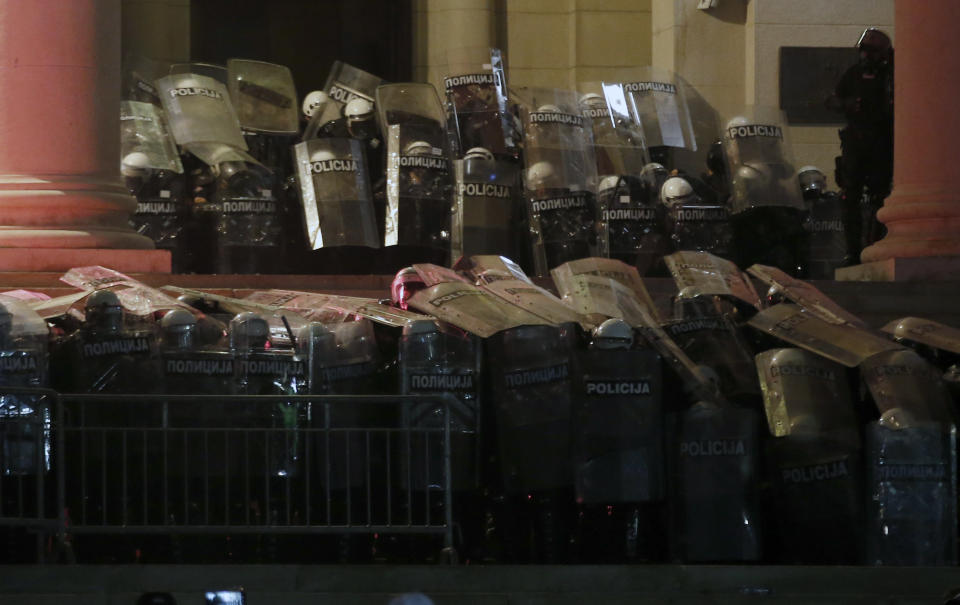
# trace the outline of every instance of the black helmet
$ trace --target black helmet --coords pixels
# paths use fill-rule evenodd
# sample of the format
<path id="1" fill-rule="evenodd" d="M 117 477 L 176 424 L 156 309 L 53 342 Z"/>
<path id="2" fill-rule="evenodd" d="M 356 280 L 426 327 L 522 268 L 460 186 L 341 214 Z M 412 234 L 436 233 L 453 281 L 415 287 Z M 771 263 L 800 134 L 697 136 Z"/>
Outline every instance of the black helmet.
<path id="1" fill-rule="evenodd" d="M 857 47 L 860 52 L 861 60 L 870 64 L 879 64 L 889 62 L 892 56 L 892 44 L 888 35 L 882 31 L 874 27 L 868 27 L 861 35 L 857 43 Z"/>

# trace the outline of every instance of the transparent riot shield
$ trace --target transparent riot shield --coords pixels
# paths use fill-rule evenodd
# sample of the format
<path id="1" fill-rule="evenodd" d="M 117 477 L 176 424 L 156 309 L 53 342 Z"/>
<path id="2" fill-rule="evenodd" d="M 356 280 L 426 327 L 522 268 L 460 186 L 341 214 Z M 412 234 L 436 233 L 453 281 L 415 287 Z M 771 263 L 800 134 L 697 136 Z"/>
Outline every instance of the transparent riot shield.
<path id="1" fill-rule="evenodd" d="M 332 66 L 325 85 L 324 90 L 330 98 L 342 107 L 355 98 L 361 98 L 373 102 L 376 88 L 384 82 L 382 78 L 340 61 L 335 61 Z"/>
<path id="2" fill-rule="evenodd" d="M 183 269 L 186 224 L 189 214 L 185 191 L 186 181 L 182 164 L 164 117 L 163 110 L 156 104 L 125 100 L 121 104 L 121 171 L 128 189 L 137 199 L 137 211 L 130 220 L 138 232 L 151 238 L 158 248 L 172 250 L 174 271 Z"/>
<path id="3" fill-rule="evenodd" d="M 229 59 L 227 63 L 230 95 L 237 112 L 239 121 L 243 130 L 264 133 L 296 135 L 299 129 L 297 97 L 292 75 L 287 67 L 266 62 L 238 59 Z"/>
<path id="4" fill-rule="evenodd" d="M 346 138 L 310 139 L 295 146 L 296 173 L 307 232 L 308 240 L 313 250 L 326 247 L 343 246 L 357 246 L 378 247 L 377 235 L 371 191 L 367 175 L 364 150 L 360 140 Z"/>
<path id="5" fill-rule="evenodd" d="M 726 206 L 706 204 L 698 201 L 689 203 L 683 202 L 675 204 L 667 208 L 671 242 L 675 251 L 687 250 L 708 252 L 717 256 L 728 258 L 734 254 L 734 235 L 730 220 L 729 210 Z"/>
<path id="6" fill-rule="evenodd" d="M 193 74 L 200 75 L 211 78 L 221 83 L 224 87 L 228 87 L 229 77 L 228 72 L 226 67 L 222 65 L 200 62 L 190 62 L 186 63 L 175 63 L 170 65 L 168 75 L 185 74 Z"/>
<path id="7" fill-rule="evenodd" d="M 384 245 L 404 247 L 414 257 L 400 266 L 416 262 L 431 262 L 448 265 L 453 187 L 443 109 L 432 85 L 415 83 L 381 85 L 376 91 L 376 105 L 380 124 L 386 143 L 387 167 L 385 234 Z M 406 256 L 393 251 L 391 255 Z"/>
<path id="8" fill-rule="evenodd" d="M 399 358 L 401 378 L 401 393 L 407 395 L 449 393 L 455 395 L 450 407 L 451 475 L 454 490 L 473 490 L 479 485 L 479 464 L 480 374 L 479 340 L 472 336 L 439 326 L 432 319 L 411 323 L 404 331 L 399 348 Z M 420 435 L 411 446 L 412 489 L 420 491 L 437 488 L 443 485 L 443 446 L 439 435 Z M 403 410 L 402 424 L 404 428 L 442 427 L 445 412 L 434 403 L 415 404 Z"/>
<path id="9" fill-rule="evenodd" d="M 484 47 L 467 47 L 447 50 L 447 74 L 443 80 L 448 110 L 451 117 L 460 156 L 472 148 L 481 147 L 487 149 L 499 159 L 516 158 L 518 152 L 516 127 L 507 105 L 507 91 L 502 58 L 499 49 Z"/>
<path id="10" fill-rule="evenodd" d="M 50 386 L 49 357 L 48 346 L 49 334 L 46 322 L 24 302 L 0 295 L 0 387 L 27 387 L 42 388 Z M 51 442 L 50 438 L 52 411 L 40 396 L 4 394 L 0 396 L 0 476 L 4 477 L 41 474 L 50 468 Z M 9 506 L 9 501 L 3 500 L 4 506 Z"/>
<path id="11" fill-rule="evenodd" d="M 120 117 L 121 125 L 121 172 L 125 175 L 150 170 L 164 170 L 177 173 L 183 173 L 183 167 L 163 110 L 154 104 L 134 101 L 122 101 Z"/>
<path id="12" fill-rule="evenodd" d="M 671 243 L 666 225 L 665 209 L 661 204 L 647 204 L 642 181 L 634 177 L 609 175 L 600 179 L 598 198 L 601 228 L 598 254 L 625 262 L 636 267 L 642 276 L 647 274 L 660 263 L 661 259 L 672 251 Z"/>
<path id="13" fill-rule="evenodd" d="M 608 100 L 603 94 L 603 85 L 600 83 L 582 84 L 581 89 L 584 94 L 579 99 L 580 110 L 584 116 L 590 119 L 593 136 L 593 146 L 598 175 L 627 175 L 639 177 L 650 160 L 641 125 L 629 117 L 608 108 Z"/>
<path id="14" fill-rule="evenodd" d="M 510 258 L 518 258 L 520 233 L 519 225 L 523 219 L 520 192 L 520 173 L 517 164 L 484 156 L 471 156 L 454 162 L 456 191 L 451 238 L 451 250 L 453 259 L 474 255 L 501 254 Z"/>
<path id="15" fill-rule="evenodd" d="M 954 426 L 935 422 L 919 422 L 907 425 L 882 418 L 867 427 L 867 562 L 876 565 L 922 566 L 951 566 L 957 563 L 956 520 L 957 478 L 956 430 Z"/>
<path id="16" fill-rule="evenodd" d="M 596 163 L 593 156 L 590 121 L 581 115 L 576 92 L 568 90 L 536 88 L 524 88 L 514 91 L 515 100 L 519 103 L 524 135 L 525 184 L 531 255 L 536 276 L 546 276 L 552 268 L 569 261 L 593 255 L 596 245 Z"/>
<path id="17" fill-rule="evenodd" d="M 122 91 L 121 100 L 128 101 L 144 102 L 159 106 L 161 102 L 159 93 L 154 83 L 157 79 L 169 74 L 170 64 L 132 53 L 128 53 L 123 57 L 122 66 Z"/>
<path id="18" fill-rule="evenodd" d="M 743 266 L 759 263 L 775 266 L 792 275 L 801 276 L 806 273 L 806 263 L 809 257 L 809 237 L 803 226 L 805 210 L 799 183 L 795 176 L 790 145 L 779 108 L 750 107 L 740 115 L 728 120 L 723 139 L 731 183 L 730 205 L 736 246 L 736 261 Z"/>
<path id="19" fill-rule="evenodd" d="M 663 329 L 692 360 L 702 367 L 708 368 L 716 375 L 720 392 L 731 401 L 739 403 L 747 407 L 757 407 L 760 397 L 760 390 L 752 352 L 748 343 L 738 328 L 728 319 L 721 317 L 702 317 L 669 322 L 662 325 Z"/>
<path id="20" fill-rule="evenodd" d="M 807 263 L 807 276 L 811 279 L 834 280 L 835 270 L 846 265 L 849 261 L 846 248 L 846 228 L 843 221 L 844 210 L 842 200 L 835 194 L 830 192 L 814 199 L 809 205 L 807 217 L 803 224 L 809 238 L 809 257 Z"/>
<path id="21" fill-rule="evenodd" d="M 800 210 L 804 208 L 801 189 L 796 177 L 792 155 L 792 150 L 782 113 L 779 109 L 760 106 L 753 106 L 745 109 L 742 114 L 728 120 L 723 136 L 724 149 L 732 182 L 731 209 L 734 214 L 753 208 L 776 206 Z"/>
<path id="22" fill-rule="evenodd" d="M 218 162 L 216 152 L 224 147 L 246 151 L 247 145 L 243 138 L 238 119 L 225 86 L 212 78 L 190 73 L 167 76 L 156 81 L 164 108 L 170 123 L 175 141 L 185 149 L 196 155 L 208 165 L 215 166 Z"/>
<path id="23" fill-rule="evenodd" d="M 698 141 L 687 100 L 688 87 L 679 76 L 666 70 L 647 67 L 632 70 L 618 81 L 603 83 L 603 93 L 613 114 L 629 117 L 641 127 L 647 147 L 653 160 L 671 169 L 681 167 L 674 156 L 679 151 L 695 152 L 706 146 L 705 134 L 700 133 L 703 140 Z"/>
<path id="24" fill-rule="evenodd" d="M 756 356 L 757 369 L 763 390 L 768 427 L 773 438 L 769 443 L 768 469 L 773 490 L 768 524 L 772 531 L 773 559 L 783 563 L 826 564 L 856 564 L 860 559 L 860 537 L 862 533 L 862 475 L 859 427 L 854 411 L 846 369 L 838 364 L 800 349 L 787 348 L 767 351 Z M 832 548 L 822 548 L 827 541 Z"/>
<path id="25" fill-rule="evenodd" d="M 673 551 L 675 556 L 686 562 L 727 562 L 759 560 L 761 556 L 762 534 L 759 501 L 759 418 L 753 410 L 727 406 L 700 401 L 681 414 L 678 429 L 679 442 L 675 446 L 674 479 L 673 484 L 677 497 L 676 532 L 673 537 Z"/>
<path id="26" fill-rule="evenodd" d="M 953 405 L 939 372 L 912 350 L 896 350 L 875 354 L 860 365 L 861 375 L 869 390 L 881 418 L 867 427 L 867 491 L 868 495 L 867 558 L 869 563 L 887 565 L 954 565 L 957 559 L 956 542 L 957 521 L 956 502 L 957 461 L 955 415 Z"/>

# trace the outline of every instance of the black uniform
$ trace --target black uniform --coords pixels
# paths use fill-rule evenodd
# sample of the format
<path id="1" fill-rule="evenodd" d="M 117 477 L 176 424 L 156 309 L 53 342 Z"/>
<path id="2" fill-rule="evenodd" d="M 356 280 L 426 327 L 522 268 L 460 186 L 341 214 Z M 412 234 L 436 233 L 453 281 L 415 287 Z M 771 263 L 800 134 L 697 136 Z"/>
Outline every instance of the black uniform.
<path id="1" fill-rule="evenodd" d="M 838 160 L 836 179 L 843 192 L 848 253 L 858 258 L 862 247 L 880 239 L 882 227 L 875 219 L 876 212 L 892 189 L 893 163 L 893 61 L 871 63 L 861 62 L 846 70 L 836 88 L 836 96 L 846 117 L 847 126 L 840 131 L 842 155 Z M 868 195 L 869 226 L 864 234 L 864 222 L 861 212 L 861 201 L 865 189 Z"/>

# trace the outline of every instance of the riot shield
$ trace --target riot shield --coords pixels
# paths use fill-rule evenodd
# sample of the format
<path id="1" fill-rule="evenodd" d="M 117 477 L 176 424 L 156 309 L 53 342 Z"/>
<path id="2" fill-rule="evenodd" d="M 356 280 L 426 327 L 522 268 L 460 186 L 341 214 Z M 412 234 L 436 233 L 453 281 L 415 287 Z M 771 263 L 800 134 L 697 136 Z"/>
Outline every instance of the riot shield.
<path id="1" fill-rule="evenodd" d="M 679 443 L 675 445 L 675 487 L 678 507 L 675 520 L 677 524 L 673 547 L 675 555 L 685 562 L 720 562 L 755 561 L 760 559 L 762 539 L 758 492 L 759 454 L 759 418 L 753 410 L 719 405 L 700 401 L 681 414 L 678 431 Z"/>
<path id="2" fill-rule="evenodd" d="M 747 271 L 752 275 L 770 286 L 767 296 L 770 304 L 777 304 L 769 298 L 778 298 L 782 297 L 794 302 L 804 309 L 825 321 L 836 324 L 846 324 L 857 327 L 866 327 L 865 323 L 857 317 L 844 309 L 811 284 L 807 282 L 793 278 L 777 268 L 757 264 L 749 267 Z"/>
<path id="3" fill-rule="evenodd" d="M 603 504 L 648 502 L 663 499 L 665 465 L 663 455 L 662 378 L 660 357 L 652 348 L 632 351 L 592 349 L 577 354 L 576 384 L 579 396 L 574 413 L 573 431 L 574 477 L 578 501 Z"/>
<path id="4" fill-rule="evenodd" d="M 232 159 L 218 163 L 216 186 L 213 200 L 205 205 L 194 204 L 195 214 L 206 220 L 207 233 L 214 235 L 207 241 L 216 247 L 208 252 L 214 260 L 214 273 L 268 273 L 276 270 L 283 242 L 280 210 L 276 194 L 279 188 L 274 175 L 267 169 L 257 163 L 243 159 L 242 154 Z M 212 157 L 222 157 L 220 153 Z"/>
<path id="5" fill-rule="evenodd" d="M 464 159 L 454 161 L 456 191 L 451 238 L 451 255 L 453 259 L 467 256 L 485 254 L 500 254 L 516 259 L 520 250 L 519 239 L 521 234 L 518 226 L 522 221 L 519 187 L 520 183 L 518 167 L 514 163 L 495 159 L 482 153 L 469 153 Z"/>
<path id="6" fill-rule="evenodd" d="M 186 184 L 183 166 L 166 124 L 162 109 L 158 105 L 124 100 L 121 104 L 121 170 L 128 189 L 137 199 L 137 211 L 130 221 L 138 232 L 151 238 L 159 249 L 171 249 L 174 271 L 182 270 L 185 241 L 186 222 L 189 215 L 185 188 Z"/>
<path id="7" fill-rule="evenodd" d="M 808 237 L 801 225 L 805 211 L 799 184 L 795 176 L 791 150 L 779 109 L 753 107 L 728 122 L 723 138 L 731 184 L 730 204 L 736 241 L 738 262 L 744 266 L 759 262 L 778 267 L 792 275 L 802 275 L 806 270 L 804 264 L 808 257 Z"/>
<path id="8" fill-rule="evenodd" d="M 0 395 L 0 476 L 41 475 L 50 468 L 52 410 L 42 398 L 34 395 L 5 394 Z M 23 387 L 44 388 L 50 386 L 48 328 L 43 319 L 24 302 L 0 295 L 0 387 Z M 2 503 L 6 508 L 10 503 L 3 499 Z"/>
<path id="9" fill-rule="evenodd" d="M 447 72 L 443 80 L 448 110 L 454 126 L 460 157 L 474 147 L 482 147 L 490 151 L 498 159 L 517 158 L 517 132 L 507 105 L 507 89 L 500 49 L 483 47 L 449 49 L 447 53 Z"/>
<path id="10" fill-rule="evenodd" d="M 937 422 L 944 426 L 955 424 L 956 415 L 952 401 L 939 371 L 911 349 L 896 349 L 875 354 L 861 363 L 861 375 L 884 422 L 891 426 L 899 422 L 908 427 L 916 422 Z"/>
<path id="11" fill-rule="evenodd" d="M 216 152 L 224 147 L 246 151 L 247 145 L 243 138 L 238 119 L 225 86 L 212 78 L 191 73 L 166 76 L 156 81 L 163 105 L 171 125 L 173 137 L 178 144 L 198 157 L 208 165 L 215 166 L 218 162 Z"/>
<path id="12" fill-rule="evenodd" d="M 308 239 L 313 250 L 337 246 L 357 246 L 378 247 L 376 227 L 371 192 L 366 170 L 365 156 L 361 142 L 355 139 L 337 138 L 307 140 L 294 146 L 296 170 Z"/>
<path id="13" fill-rule="evenodd" d="M 853 564 L 859 561 L 861 526 L 861 492 L 860 437 L 845 369 L 840 365 L 799 349 L 775 349 L 756 355 L 756 363 L 763 390 L 768 427 L 774 438 L 770 443 L 768 464 L 774 489 L 769 518 L 775 550 L 773 556 L 782 563 Z M 832 548 L 822 548 L 827 541 Z"/>
<path id="14" fill-rule="evenodd" d="M 378 76 L 369 73 L 351 65 L 337 60 L 332 64 L 324 89 L 328 96 L 342 107 L 355 98 L 362 98 L 374 102 L 376 88 L 386 81 Z"/>
<path id="15" fill-rule="evenodd" d="M 590 120 L 593 137 L 593 148 L 599 175 L 611 175 L 640 177 L 645 165 L 650 163 L 643 132 L 639 124 L 627 117 L 609 109 L 607 100 L 602 93 L 602 83 L 586 84 L 581 87 L 585 94 L 578 99 L 581 113 Z"/>
<path id="16" fill-rule="evenodd" d="M 596 244 L 596 163 L 592 152 L 590 122 L 580 114 L 576 93 L 568 90 L 533 88 L 524 88 L 513 92 L 519 104 L 524 133 L 525 184 L 531 253 L 536 276 L 546 276 L 550 269 L 565 262 L 593 255 Z"/>
<path id="17" fill-rule="evenodd" d="M 121 171 L 124 175 L 137 173 L 142 170 L 164 170 L 176 173 L 183 173 L 183 169 L 177 149 L 169 130 L 163 110 L 154 104 L 134 101 L 122 101 L 120 117 L 121 125 Z"/>
<path id="18" fill-rule="evenodd" d="M 775 206 L 800 210 L 804 208 L 800 185 L 796 179 L 790 144 L 782 114 L 778 109 L 760 106 L 748 107 L 741 115 L 729 120 L 723 136 L 724 148 L 732 181 L 731 210 L 735 214 L 754 208 Z"/>
<path id="19" fill-rule="evenodd" d="M 186 63 L 175 63 L 170 65 L 168 75 L 187 74 L 196 74 L 214 79 L 225 87 L 228 87 L 229 77 L 228 72 L 226 67 L 222 65 L 200 62 L 190 62 Z"/>
<path id="20" fill-rule="evenodd" d="M 635 266 L 641 275 L 646 275 L 657 266 L 662 258 L 671 251 L 671 242 L 666 230 L 664 209 L 660 204 L 646 204 L 641 181 L 633 177 L 612 175 L 601 178 L 598 197 L 600 213 L 601 232 L 599 253 Z"/>
<path id="21" fill-rule="evenodd" d="M 864 329 L 846 324 L 830 323 L 796 305 L 781 303 L 768 308 L 758 313 L 748 321 L 750 326 L 784 341 L 842 364 L 848 367 L 856 367 L 875 355 L 888 352 L 905 351 L 904 347 Z"/>
<path id="22" fill-rule="evenodd" d="M 699 177 L 707 167 L 706 161 L 709 144 L 717 138 L 720 130 L 716 113 L 682 77 L 667 70 L 650 67 L 629 70 L 618 82 L 603 82 L 603 92 L 612 114 L 627 116 L 640 126 L 652 161 L 662 164 L 670 170 L 678 170 L 688 178 Z"/>
<path id="23" fill-rule="evenodd" d="M 296 101 L 297 97 L 292 75 L 287 67 L 266 62 L 238 59 L 229 59 L 227 63 L 230 93 L 241 127 L 246 131 L 265 133 L 295 135 L 299 129 Z"/>
<path id="24" fill-rule="evenodd" d="M 570 425 L 574 402 L 571 385 L 571 361 L 574 333 L 571 325 L 561 326 L 523 326 L 502 332 L 488 342 L 488 355 L 496 396 L 495 409 L 501 463 L 505 487 L 510 493 L 523 494 L 532 491 L 562 489 L 572 485 Z"/>
<path id="25" fill-rule="evenodd" d="M 676 251 L 691 250 L 702 251 L 726 258 L 732 256 L 734 249 L 734 236 L 728 208 L 722 205 L 713 205 L 695 201 L 691 203 L 681 203 L 670 206 L 667 210 L 670 226 L 670 236 L 673 247 Z"/>
<path id="26" fill-rule="evenodd" d="M 453 489 L 458 491 L 477 489 L 480 476 L 479 442 L 480 412 L 480 372 L 479 340 L 474 337 L 443 329 L 431 320 L 412 323 L 404 331 L 399 350 L 399 360 L 401 371 L 401 393 L 406 395 L 451 393 L 454 397 L 450 407 L 450 470 Z M 404 438 L 410 440 L 410 489 L 417 491 L 440 488 L 443 484 L 443 445 L 439 434 L 420 434 Z M 419 403 L 404 409 L 402 427 L 412 429 L 443 427 L 444 411 L 434 403 Z"/>
<path id="27" fill-rule="evenodd" d="M 922 566 L 951 566 L 957 563 L 956 475 L 957 471 L 956 430 L 953 425 L 934 422 L 923 422 L 907 425 L 882 419 L 867 427 L 867 546 L 867 563 L 877 565 Z"/>
<path id="28" fill-rule="evenodd" d="M 713 371 L 718 379 L 720 392 L 731 401 L 740 403 L 747 407 L 757 407 L 760 397 L 760 389 L 752 353 L 746 340 L 735 325 L 728 319 L 721 317 L 705 317 L 668 322 L 663 325 L 663 329 L 694 362 Z"/>
<path id="29" fill-rule="evenodd" d="M 846 228 L 843 221 L 844 210 L 842 200 L 835 194 L 830 192 L 817 197 L 809 204 L 807 216 L 803 224 L 809 238 L 809 257 L 807 263 L 807 274 L 810 279 L 819 279 L 834 280 L 835 270 L 846 265 L 850 261 L 846 248 Z"/>
<path id="30" fill-rule="evenodd" d="M 882 327 L 882 331 L 892 336 L 895 340 L 916 350 L 939 367 L 945 370 L 949 366 L 956 363 L 960 353 L 960 331 L 953 327 L 927 319 L 915 317 L 905 317 L 893 321 Z"/>
<path id="31" fill-rule="evenodd" d="M 395 249 L 389 253 L 391 262 L 406 260 L 400 266 L 410 265 L 414 262 L 431 262 L 447 265 L 449 256 L 452 195 L 452 183 L 443 110 L 432 84 L 405 83 L 379 86 L 376 92 L 376 104 L 380 126 L 385 138 L 387 159 L 387 198 L 384 245 L 405 247 L 414 258 L 410 259 L 393 258 L 401 255 Z"/>

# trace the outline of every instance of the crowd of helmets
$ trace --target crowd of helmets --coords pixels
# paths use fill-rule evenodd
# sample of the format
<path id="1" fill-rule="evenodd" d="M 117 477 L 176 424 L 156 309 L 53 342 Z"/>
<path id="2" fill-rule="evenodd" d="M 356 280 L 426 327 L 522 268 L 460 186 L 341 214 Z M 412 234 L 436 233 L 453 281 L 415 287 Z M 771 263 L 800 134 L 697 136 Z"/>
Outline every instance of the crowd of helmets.
<path id="1" fill-rule="evenodd" d="M 78 292 L 55 300 L 23 291 L 0 295 L 0 413 L 1 506 L 7 515 L 32 497 L 27 478 L 62 471 L 69 525 L 150 526 L 225 523 L 223 515 L 296 526 L 313 517 L 337 524 L 384 523 L 381 496 L 392 492 L 395 511 L 415 525 L 452 515 L 462 562 L 753 562 L 908 565 L 954 565 L 957 554 L 956 402 L 960 330 L 912 316 L 873 329 L 811 285 L 771 266 L 754 264 L 744 274 L 734 263 L 706 252 L 682 251 L 664 257 L 677 288 L 669 300 L 653 300 L 635 266 L 613 259 L 589 256 L 553 268 L 552 283 L 530 279 L 517 264 L 501 256 L 467 256 L 451 268 L 422 262 L 400 272 L 383 300 L 285 290 L 256 291 L 240 299 L 173 287 L 155 289 L 106 267 L 75 268 L 62 278 Z M 424 561 L 437 556 L 433 537 L 353 534 L 325 550 L 321 538 L 282 539 L 265 552 L 251 535 L 196 540 L 194 548 L 172 548 L 169 537 L 135 537 L 121 543 L 77 535 L 73 543 L 81 561 L 130 560 L 135 549 L 146 560 Z M 276 429 L 267 454 L 231 460 L 223 443 L 186 447 L 150 447 L 147 434 L 158 426 L 169 432 Z M 52 386 L 62 393 L 129 394 L 81 413 L 67 407 L 51 425 L 50 408 L 37 396 L 9 388 Z M 395 428 L 410 431 L 449 426 L 449 467 L 439 442 L 414 442 L 399 451 L 363 431 Z M 414 396 L 408 409 L 303 402 L 295 394 Z M 271 395 L 292 398 L 258 411 L 236 403 L 195 399 L 144 400 L 139 395 Z M 335 434 L 328 448 L 306 428 L 363 429 Z M 249 468 L 259 479 L 252 487 L 233 474 Z M 111 428 L 71 443 L 85 426 Z M 158 489 L 205 478 L 205 488 Z M 284 500 L 290 494 L 312 493 L 316 499 Z M 50 440 L 67 455 L 49 458 Z M 204 498 L 217 503 L 207 519 Z M 319 480 L 307 471 L 325 467 Z"/>
<path id="2" fill-rule="evenodd" d="M 529 273 L 542 276 L 561 263 L 590 255 L 624 260 L 645 275 L 667 275 L 661 258 L 677 250 L 702 250 L 735 260 L 742 266 L 763 262 L 799 277 L 832 278 L 834 269 L 849 262 L 840 205 L 825 189 L 826 177 L 812 165 L 796 171 L 780 110 L 750 106 L 735 116 L 719 116 L 680 76 L 652 68 L 627 69 L 617 80 L 581 84 L 580 90 L 507 87 L 503 58 L 495 48 L 450 53 L 442 93 L 428 83 L 393 83 L 342 62 L 334 62 L 324 88 L 299 98 L 286 66 L 233 58 L 224 66 L 194 63 L 167 65 L 144 59 L 127 60 L 122 110 L 122 174 L 139 203 L 133 226 L 173 254 L 174 272 L 223 273 L 390 273 L 416 262 L 447 264 L 463 256 L 498 253 L 513 259 Z"/>

